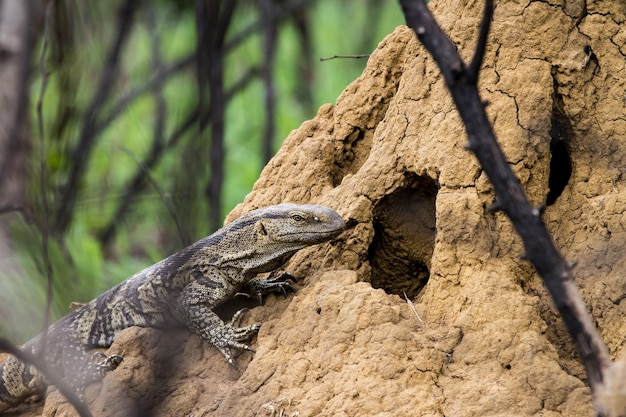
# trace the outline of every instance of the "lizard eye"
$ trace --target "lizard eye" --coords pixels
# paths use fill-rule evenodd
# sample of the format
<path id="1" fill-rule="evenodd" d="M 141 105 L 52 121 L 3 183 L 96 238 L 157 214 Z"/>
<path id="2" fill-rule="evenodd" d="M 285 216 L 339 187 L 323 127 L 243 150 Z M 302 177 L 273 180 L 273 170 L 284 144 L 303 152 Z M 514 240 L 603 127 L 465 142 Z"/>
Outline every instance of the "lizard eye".
<path id="1" fill-rule="evenodd" d="M 296 222 L 300 222 L 304 220 L 304 217 L 298 214 L 293 214 L 292 217 L 292 219 L 296 221 Z"/>

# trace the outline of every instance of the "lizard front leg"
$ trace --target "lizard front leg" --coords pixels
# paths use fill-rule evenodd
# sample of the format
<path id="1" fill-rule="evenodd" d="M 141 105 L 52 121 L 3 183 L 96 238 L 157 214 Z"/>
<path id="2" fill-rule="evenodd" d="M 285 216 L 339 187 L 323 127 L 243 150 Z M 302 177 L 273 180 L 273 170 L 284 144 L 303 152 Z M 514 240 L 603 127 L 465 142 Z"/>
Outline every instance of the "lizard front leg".
<path id="1" fill-rule="evenodd" d="M 94 352 L 89 352 L 87 347 L 78 335 L 72 332 L 62 339 L 63 349 L 61 353 L 61 365 L 67 381 L 76 391 L 79 396 L 82 397 L 84 390 L 90 383 L 100 381 L 106 373 L 115 370 L 121 363 L 123 359 L 121 356 L 117 355 L 106 356 L 103 352 L 98 351 Z"/>
<path id="2" fill-rule="evenodd" d="M 216 347 L 231 365 L 236 366 L 230 352 L 230 347 L 255 352 L 252 348 L 240 342 L 248 339 L 260 329 L 260 323 L 243 327 L 238 327 L 243 311 L 236 312 L 230 324 L 226 324 L 211 310 L 232 296 L 234 290 L 221 275 L 220 271 L 213 271 L 210 275 L 201 277 L 186 286 L 179 297 L 176 308 L 179 319 L 191 330 Z"/>

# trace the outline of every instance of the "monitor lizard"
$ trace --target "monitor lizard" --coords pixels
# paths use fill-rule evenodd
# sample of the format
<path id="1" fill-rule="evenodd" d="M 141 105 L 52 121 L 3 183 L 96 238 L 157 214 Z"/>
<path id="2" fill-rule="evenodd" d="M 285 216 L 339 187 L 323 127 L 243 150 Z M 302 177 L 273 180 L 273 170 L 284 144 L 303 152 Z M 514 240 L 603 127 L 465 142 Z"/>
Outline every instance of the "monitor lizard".
<path id="1" fill-rule="evenodd" d="M 237 311 L 228 325 L 212 310 L 239 292 L 247 293 L 260 299 L 263 295 L 292 289 L 284 274 L 275 278 L 273 272 L 304 247 L 327 241 L 339 235 L 346 226 L 339 214 L 327 207 L 311 205 L 281 204 L 251 211 L 209 236 L 134 275 L 51 325 L 45 335 L 45 350 L 43 345 L 44 338 L 41 333 L 25 344 L 22 349 L 40 358 L 64 379 L 80 395 L 89 383 L 100 380 L 106 372 L 113 370 L 121 363 L 122 357 L 118 355 L 105 356 L 100 350 L 91 355 L 89 349 L 109 347 L 122 330 L 131 326 L 154 327 L 185 326 L 218 349 L 231 365 L 235 365 L 230 348 L 255 351 L 243 342 L 259 330 L 260 324 L 238 327 L 244 310 Z M 11 356 L 0 365 L 0 412 L 19 404 L 29 397 L 44 393 L 47 386 L 44 376 L 33 366 Z M 258 273 L 272 272 L 267 278 L 255 278 Z"/>

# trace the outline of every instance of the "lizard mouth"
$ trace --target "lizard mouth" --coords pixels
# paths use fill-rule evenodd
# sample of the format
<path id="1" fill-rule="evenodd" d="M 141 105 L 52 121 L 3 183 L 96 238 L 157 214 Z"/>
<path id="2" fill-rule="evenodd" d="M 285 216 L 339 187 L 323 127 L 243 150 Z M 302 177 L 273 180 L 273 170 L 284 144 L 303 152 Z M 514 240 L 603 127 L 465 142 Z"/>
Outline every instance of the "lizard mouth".
<path id="1" fill-rule="evenodd" d="M 319 243 L 327 241 L 339 235 L 344 229 L 344 227 L 340 227 L 335 229 L 322 231 L 312 231 L 295 233 L 285 233 L 280 236 L 277 240 L 281 241 L 300 242 Z"/>

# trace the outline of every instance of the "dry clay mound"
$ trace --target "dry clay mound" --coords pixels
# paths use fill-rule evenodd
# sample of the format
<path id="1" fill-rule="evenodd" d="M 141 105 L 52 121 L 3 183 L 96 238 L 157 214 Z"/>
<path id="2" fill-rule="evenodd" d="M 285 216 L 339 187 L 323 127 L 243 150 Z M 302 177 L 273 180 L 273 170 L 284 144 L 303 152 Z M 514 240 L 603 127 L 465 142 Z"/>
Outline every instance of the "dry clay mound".
<path id="1" fill-rule="evenodd" d="M 336 104 L 321 107 L 316 117 L 292 133 L 262 174 L 246 201 L 231 214 L 230 219 L 254 208 L 282 202 L 315 203 L 335 207 L 352 226 L 335 241 L 299 252 L 285 268 L 299 279 L 295 296 L 269 298 L 264 306 L 252 309 L 246 321 L 265 323 L 253 344 L 258 352 L 238 356 L 239 370 L 231 369 L 217 351 L 183 330 L 174 334 L 150 329 L 128 329 L 108 351 L 126 356 L 122 366 L 88 391 L 89 404 L 97 416 L 147 415 L 176 416 L 502 416 L 592 416 L 592 411 L 585 375 L 562 324 L 532 267 L 520 258 L 522 247 L 506 217 L 484 210 L 495 199 L 489 183 L 473 156 L 464 149 L 466 135 L 435 64 L 406 27 L 400 27 L 374 51 L 362 76 L 346 88 Z M 498 2 L 481 80 L 482 93 L 503 149 L 534 205 L 549 201 L 544 217 L 566 259 L 576 262 L 575 278 L 613 358 L 623 352 L 626 332 L 626 192 L 623 181 L 626 168 L 626 69 L 626 17 L 620 2 L 517 2 Z M 472 54 L 483 2 L 430 2 L 440 22 L 467 59 Z M 72 415 L 71 408 L 53 391 L 42 410 L 45 416 Z M 404 298 L 404 293 L 414 304 L 415 312 Z"/>

